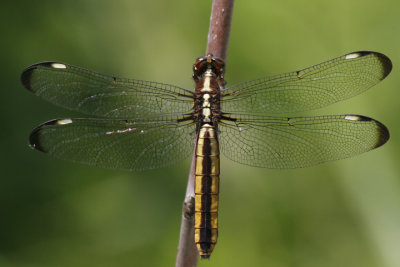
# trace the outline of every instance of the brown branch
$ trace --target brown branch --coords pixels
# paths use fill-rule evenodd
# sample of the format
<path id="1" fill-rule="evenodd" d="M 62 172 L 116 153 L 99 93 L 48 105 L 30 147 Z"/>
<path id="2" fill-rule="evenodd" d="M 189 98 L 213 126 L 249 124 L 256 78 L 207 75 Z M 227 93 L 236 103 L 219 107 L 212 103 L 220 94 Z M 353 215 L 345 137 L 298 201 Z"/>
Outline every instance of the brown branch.
<path id="1" fill-rule="evenodd" d="M 182 215 L 179 241 L 178 250 L 176 261 L 176 267 L 193 267 L 197 266 L 198 256 L 198 251 L 194 239 L 194 214 L 195 194 L 194 190 L 195 182 L 195 155 L 196 151 L 194 149 L 192 160 L 186 191 L 185 197 L 182 209 Z M 195 148 L 197 144 L 195 141 Z M 196 138 L 197 141 L 197 135 Z"/>
<path id="2" fill-rule="evenodd" d="M 194 240 L 194 208 L 195 203 L 194 199 L 195 173 L 195 150 L 194 150 L 191 167 L 189 175 L 184 203 L 183 203 L 181 224 L 178 251 L 176 261 L 176 267 L 193 267 L 197 266 L 198 256 L 198 252 Z M 211 54 L 226 61 L 227 52 L 230 32 L 234 0 L 213 0 L 208 38 L 207 50 L 206 55 Z"/>
<path id="3" fill-rule="evenodd" d="M 214 0 L 211 13 L 210 23 L 208 36 L 207 53 L 205 54 L 212 54 L 216 57 L 218 57 L 225 61 L 226 61 L 229 40 L 231 24 L 234 2 L 234 0 Z"/>

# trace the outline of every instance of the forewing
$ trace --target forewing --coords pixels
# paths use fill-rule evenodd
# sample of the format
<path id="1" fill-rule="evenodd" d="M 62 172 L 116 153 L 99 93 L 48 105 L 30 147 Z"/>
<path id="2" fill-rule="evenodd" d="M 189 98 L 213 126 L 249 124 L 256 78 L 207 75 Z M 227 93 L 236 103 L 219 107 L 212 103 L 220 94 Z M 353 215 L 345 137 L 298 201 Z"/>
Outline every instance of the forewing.
<path id="1" fill-rule="evenodd" d="M 348 98 L 350 98 L 363 92 L 385 78 L 390 73 L 392 66 L 390 59 L 381 53 L 365 51 L 360 51 L 344 55 L 310 67 L 297 71 L 267 77 L 237 84 L 226 89 L 223 94 L 221 108 L 222 112 L 233 113 L 237 112 L 273 114 L 295 112 L 320 108 Z"/>
<path id="2" fill-rule="evenodd" d="M 337 115 L 310 117 L 296 117 L 292 118 L 278 117 L 251 117 L 236 115 L 237 121 L 224 121 L 219 124 L 220 134 L 220 144 L 222 153 L 227 157 L 236 162 L 258 167 L 265 167 L 275 169 L 282 169 L 306 167 L 329 161 L 343 159 L 363 153 L 383 145 L 389 138 L 388 129 L 381 123 L 370 118 L 358 115 Z"/>
<path id="3" fill-rule="evenodd" d="M 60 119 L 47 122 L 39 126 L 30 135 L 30 145 L 36 149 L 62 159 L 112 169 L 143 170 L 156 168 L 173 164 L 184 159 L 193 151 L 194 137 L 194 127 L 189 121 L 177 122 L 179 118 L 171 116 L 166 116 L 145 120 L 93 119 Z"/>
<path id="4" fill-rule="evenodd" d="M 21 76 L 21 79 L 24 86 L 35 94 L 57 105 L 70 109 L 97 116 L 115 118 L 133 118 L 164 113 L 186 113 L 190 112 L 193 105 L 193 101 L 191 92 L 179 87 L 171 85 L 153 82 L 130 79 L 119 78 L 94 72 L 86 69 L 62 63 L 52 62 L 43 62 L 31 66 L 24 70 Z"/>

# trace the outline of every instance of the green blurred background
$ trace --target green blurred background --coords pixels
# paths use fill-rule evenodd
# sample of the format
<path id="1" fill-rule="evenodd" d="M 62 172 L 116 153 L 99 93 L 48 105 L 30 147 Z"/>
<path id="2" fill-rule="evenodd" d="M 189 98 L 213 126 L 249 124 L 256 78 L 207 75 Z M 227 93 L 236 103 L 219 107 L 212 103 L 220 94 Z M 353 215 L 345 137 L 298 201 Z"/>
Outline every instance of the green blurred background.
<path id="1" fill-rule="evenodd" d="M 19 75 L 25 67 L 38 61 L 55 60 L 118 76 L 165 82 L 192 89 L 191 67 L 195 58 L 205 54 L 211 1 L 163 0 L 134 1 L 122 0 L 108 1 L 39 0 L 35 1 L 7 1 L 2 3 L 0 21 L 2 37 L 0 42 L 1 64 L 1 108 L 0 249 L 0 266 L 174 266 L 180 225 L 181 207 L 185 191 L 190 160 L 169 168 L 135 173 L 107 170 L 65 162 L 31 150 L 28 146 L 28 135 L 36 125 L 52 118 L 77 117 L 81 115 L 52 105 L 26 91 L 19 82 Z M 386 80 L 360 96 L 308 114 L 335 114 L 354 113 L 370 116 L 383 122 L 391 131 L 391 139 L 384 147 L 357 157 L 304 169 L 285 171 L 274 171 L 240 165 L 223 158 L 222 162 L 219 241 L 210 261 L 199 262 L 199 266 L 298 266 L 315 267 L 344 266 L 389 267 L 400 266 L 400 149 L 399 94 L 400 78 L 397 67 L 400 62 L 400 2 L 393 0 L 367 0 L 341 1 L 249 0 L 236 2 L 233 20 L 226 75 L 229 84 L 273 74 L 295 70 L 356 50 L 370 50 L 382 52 L 392 59 L 394 66 L 392 73 Z"/>

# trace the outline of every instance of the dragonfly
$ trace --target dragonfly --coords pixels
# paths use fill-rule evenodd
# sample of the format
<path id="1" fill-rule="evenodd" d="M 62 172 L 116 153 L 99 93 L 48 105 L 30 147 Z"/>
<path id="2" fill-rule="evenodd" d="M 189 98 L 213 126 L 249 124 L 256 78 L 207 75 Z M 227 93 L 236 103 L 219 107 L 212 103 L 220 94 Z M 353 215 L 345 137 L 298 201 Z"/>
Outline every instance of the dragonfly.
<path id="1" fill-rule="evenodd" d="M 224 88 L 225 61 L 211 55 L 197 58 L 193 66 L 194 91 L 168 84 L 134 79 L 118 78 L 60 62 L 44 62 L 35 64 L 25 69 L 21 76 L 22 84 L 31 92 L 59 106 L 96 117 L 92 118 L 64 118 L 51 120 L 36 127 L 30 135 L 30 147 L 62 159 L 106 168 L 136 171 L 157 168 L 173 164 L 185 159 L 195 150 L 195 242 L 201 258 L 208 258 L 215 247 L 218 234 L 218 208 L 220 165 L 220 152 L 233 161 L 247 165 L 275 169 L 287 169 L 307 167 L 321 163 L 351 157 L 381 146 L 389 140 L 388 128 L 378 121 L 365 116 L 353 114 L 314 116 L 283 116 L 287 114 L 321 108 L 359 94 L 380 82 L 391 72 L 392 64 L 389 58 L 381 53 L 369 51 L 356 51 L 300 70 L 247 81 Z"/>

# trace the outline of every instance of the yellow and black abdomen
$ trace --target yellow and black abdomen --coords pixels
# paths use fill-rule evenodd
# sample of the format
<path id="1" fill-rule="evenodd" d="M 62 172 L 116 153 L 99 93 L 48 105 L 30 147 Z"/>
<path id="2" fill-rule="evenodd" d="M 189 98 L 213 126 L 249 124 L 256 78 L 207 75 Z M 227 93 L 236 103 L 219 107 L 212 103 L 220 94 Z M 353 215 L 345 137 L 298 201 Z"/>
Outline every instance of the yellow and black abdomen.
<path id="1" fill-rule="evenodd" d="M 208 258 L 213 250 L 217 240 L 218 232 L 218 203 L 219 185 L 220 163 L 219 146 L 215 128 L 213 125 L 206 123 L 201 126 L 198 137 L 196 150 L 195 187 L 195 242 L 198 249 L 199 253 L 202 258 Z"/>

